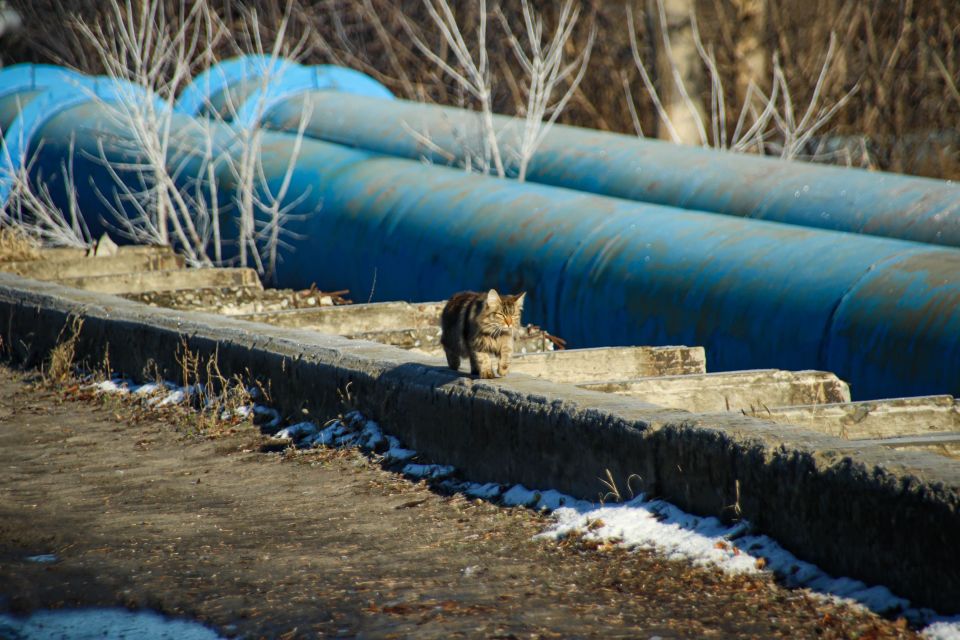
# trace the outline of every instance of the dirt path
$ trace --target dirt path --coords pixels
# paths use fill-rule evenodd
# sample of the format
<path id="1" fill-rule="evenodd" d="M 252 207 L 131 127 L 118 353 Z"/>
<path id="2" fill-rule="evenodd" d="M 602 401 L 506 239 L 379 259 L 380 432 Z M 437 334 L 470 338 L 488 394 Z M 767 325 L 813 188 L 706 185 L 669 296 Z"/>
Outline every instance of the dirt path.
<path id="1" fill-rule="evenodd" d="M 252 451 L 253 430 L 213 440 L 198 440 L 154 419 L 138 419 L 129 408 L 62 400 L 55 394 L 29 386 L 23 375 L 0 367 L 0 611 L 26 612 L 36 608 L 88 605 L 143 607 L 207 621 L 225 634 L 256 638 L 339 636 L 443 638 L 458 637 L 666 637 L 907 637 L 912 634 L 883 619 L 782 589 L 765 578 L 728 576 L 642 552 L 600 551 L 531 540 L 547 521 L 532 512 L 441 496 L 380 469 L 355 452 L 327 452 L 291 459 Z M 24 558 L 50 552 L 59 558 L 54 564 L 37 564 Z"/>

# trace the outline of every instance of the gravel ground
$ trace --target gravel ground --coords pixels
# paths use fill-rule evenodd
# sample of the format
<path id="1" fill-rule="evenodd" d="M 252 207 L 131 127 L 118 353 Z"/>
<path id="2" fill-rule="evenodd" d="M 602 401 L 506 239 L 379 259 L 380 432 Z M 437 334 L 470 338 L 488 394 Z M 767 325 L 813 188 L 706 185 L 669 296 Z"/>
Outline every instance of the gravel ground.
<path id="1" fill-rule="evenodd" d="M 146 414 L 115 399 L 77 400 L 77 392 L 45 390 L 23 373 L 0 367 L 0 612 L 26 613 L 41 608 L 99 605 L 149 609 L 206 622 L 225 635 L 251 638 L 340 637 L 495 638 L 648 637 L 865 638 L 915 637 L 902 623 L 779 587 L 770 577 L 734 576 L 665 559 L 652 552 L 627 552 L 571 540 L 561 544 L 531 538 L 547 525 L 547 516 L 436 493 L 384 470 L 357 452 L 324 450 L 299 453 L 260 453 L 260 433 L 250 425 L 223 430 L 214 437 L 197 435 L 169 417 Z M 56 554 L 54 563 L 29 562 L 27 556 Z"/>

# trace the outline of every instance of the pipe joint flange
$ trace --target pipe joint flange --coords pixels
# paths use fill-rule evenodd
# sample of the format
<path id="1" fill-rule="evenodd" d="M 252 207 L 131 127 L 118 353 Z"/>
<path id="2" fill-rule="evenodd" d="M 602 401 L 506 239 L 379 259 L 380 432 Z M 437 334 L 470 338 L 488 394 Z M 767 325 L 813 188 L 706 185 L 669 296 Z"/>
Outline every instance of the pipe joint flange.
<path id="1" fill-rule="evenodd" d="M 164 112 L 170 108 L 169 104 L 150 94 L 142 87 L 127 81 L 103 77 L 93 78 L 77 74 L 77 78 L 70 78 L 71 84 L 54 84 L 26 105 L 3 135 L 3 142 L 0 151 L 0 205 L 5 204 L 17 181 L 30 166 L 28 155 L 34 137 L 51 118 L 68 109 L 92 101 L 123 105 L 130 109 L 121 108 L 118 117 L 135 117 L 138 111 L 142 113 L 144 105 L 149 104 L 154 113 L 149 115 L 163 117 Z"/>
<path id="2" fill-rule="evenodd" d="M 265 115 L 276 105 L 305 92 L 318 91 L 337 91 L 357 95 L 394 100 L 394 96 L 386 87 L 366 74 L 347 68 L 334 65 L 317 65 L 292 69 L 251 93 L 237 112 L 233 121 L 236 126 L 246 128 L 258 126 Z"/>
<path id="3" fill-rule="evenodd" d="M 86 76 L 66 68 L 54 65 L 23 63 L 4 68 L 0 72 L 0 99 L 15 93 L 48 89 L 50 87 L 66 84 L 78 86 L 85 82 Z"/>
<path id="4" fill-rule="evenodd" d="M 270 85 L 282 79 L 285 75 L 303 67 L 297 63 L 283 58 L 267 55 L 244 55 L 219 62 L 196 76 L 192 82 L 185 88 L 176 102 L 175 110 L 180 113 L 192 116 L 199 116 L 210 111 L 216 111 L 212 104 L 215 99 L 226 91 L 253 80 Z"/>

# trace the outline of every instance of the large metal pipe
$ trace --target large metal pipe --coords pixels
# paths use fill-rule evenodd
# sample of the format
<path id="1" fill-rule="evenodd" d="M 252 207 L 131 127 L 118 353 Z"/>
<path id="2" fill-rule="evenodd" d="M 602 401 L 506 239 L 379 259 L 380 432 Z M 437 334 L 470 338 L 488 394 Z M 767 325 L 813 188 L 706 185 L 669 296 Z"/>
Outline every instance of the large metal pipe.
<path id="1" fill-rule="evenodd" d="M 0 133 L 6 132 L 22 111 L 26 104 L 49 87 L 64 84 L 71 84 L 78 86 L 87 81 L 87 77 L 65 68 L 53 65 L 22 63 L 0 69 Z"/>
<path id="2" fill-rule="evenodd" d="M 576 127 L 556 125 L 549 132 L 528 166 L 527 181 L 640 201 L 831 230 L 883 236 L 960 247 L 960 185 L 945 181 L 799 162 L 680 145 Z M 305 109 L 311 113 L 306 135 L 331 142 L 411 159 L 426 158 L 435 163 L 462 165 L 466 153 L 483 149 L 479 114 L 471 111 L 399 100 L 386 101 L 366 96 L 304 90 L 270 106 L 262 115 L 263 126 L 280 130 L 296 128 Z M 501 115 L 493 118 L 503 146 L 512 147 L 521 123 Z M 425 144 L 421 137 L 428 138 L 435 147 Z"/>
<path id="3" fill-rule="evenodd" d="M 224 120 L 237 120 L 245 126 L 256 125 L 264 111 L 289 98 L 304 92 L 324 91 L 386 99 L 393 99 L 392 93 L 384 86 L 366 74 L 347 68 L 334 65 L 304 66 L 286 59 L 262 55 L 244 55 L 219 62 L 197 75 L 176 100 L 176 111 L 189 115 L 208 116 L 215 115 Z"/>
<path id="4" fill-rule="evenodd" d="M 0 132 L 3 137 L 0 152 L 0 207 L 5 205 L 17 179 L 25 167 L 32 166 L 36 152 L 30 152 L 31 143 L 40 139 L 39 130 L 46 121 L 55 114 L 79 104 L 96 101 L 102 104 L 120 103 L 133 107 L 136 102 L 144 104 L 151 102 L 155 113 L 160 114 L 170 109 L 170 105 L 145 91 L 143 87 L 124 80 L 102 77 L 87 76 L 54 66 L 23 64 L 0 71 L 0 119 L 5 126 Z M 53 179 L 62 174 L 64 165 L 60 164 L 52 167 L 40 167 L 33 172 L 47 170 L 47 175 Z"/>
<path id="5" fill-rule="evenodd" d="M 712 370 L 766 367 L 829 369 L 851 382 L 856 398 L 960 392 L 960 251 L 908 242 L 709 214 L 476 175 L 307 139 L 298 155 L 287 200 L 306 216 L 289 222 L 291 250 L 284 253 L 278 281 L 285 286 L 349 287 L 359 299 L 442 299 L 458 289 L 496 287 L 509 291 L 528 290 L 527 317 L 578 346 L 681 343 L 704 345 Z M 56 111 L 38 125 L 30 147 L 46 180 L 71 152 L 67 142 L 74 139 L 78 197 L 83 210 L 92 215 L 102 207 L 90 184 L 105 188 L 110 179 L 98 157 L 102 147 L 110 160 L 128 165 L 135 157 L 136 138 L 106 113 L 103 103 L 89 101 Z M 189 116 L 174 115 L 175 147 L 202 147 L 206 131 L 214 134 L 216 154 L 238 154 L 233 133 L 227 126 L 201 127 Z M 276 193 L 295 148 L 291 134 L 265 132 L 261 158 L 269 185 Z M 234 177 L 219 162 L 216 175 L 222 193 L 230 193 Z M 173 158 L 183 181 L 196 174 Z"/>

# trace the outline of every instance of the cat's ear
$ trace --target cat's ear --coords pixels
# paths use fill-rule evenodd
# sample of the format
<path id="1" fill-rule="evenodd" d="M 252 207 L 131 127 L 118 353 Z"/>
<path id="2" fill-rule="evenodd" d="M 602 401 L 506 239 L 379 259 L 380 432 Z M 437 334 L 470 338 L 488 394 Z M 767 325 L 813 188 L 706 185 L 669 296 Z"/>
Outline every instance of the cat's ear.
<path id="1" fill-rule="evenodd" d="M 486 297 L 485 304 L 490 307 L 499 307 L 501 304 L 501 299 L 498 293 L 495 289 L 490 289 L 487 293 Z"/>
<path id="2" fill-rule="evenodd" d="M 518 311 L 522 310 L 526 292 L 522 292 L 515 297 L 515 305 Z"/>

